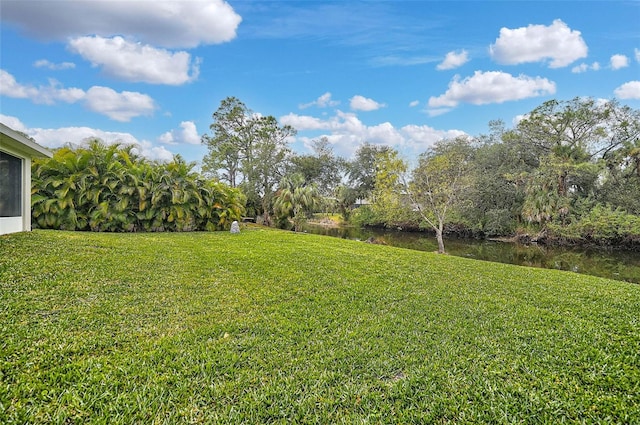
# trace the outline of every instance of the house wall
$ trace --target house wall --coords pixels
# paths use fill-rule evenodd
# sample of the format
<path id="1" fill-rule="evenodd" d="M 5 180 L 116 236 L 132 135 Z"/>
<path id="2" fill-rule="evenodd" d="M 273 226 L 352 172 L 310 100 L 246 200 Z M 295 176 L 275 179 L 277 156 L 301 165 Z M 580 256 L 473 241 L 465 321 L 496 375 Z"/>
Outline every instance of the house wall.
<path id="1" fill-rule="evenodd" d="M 22 188 L 21 199 L 22 207 L 21 216 L 13 217 L 0 217 L 0 234 L 4 234 L 31 230 L 31 158 L 7 146 L 2 146 L 1 151 L 22 159 Z"/>

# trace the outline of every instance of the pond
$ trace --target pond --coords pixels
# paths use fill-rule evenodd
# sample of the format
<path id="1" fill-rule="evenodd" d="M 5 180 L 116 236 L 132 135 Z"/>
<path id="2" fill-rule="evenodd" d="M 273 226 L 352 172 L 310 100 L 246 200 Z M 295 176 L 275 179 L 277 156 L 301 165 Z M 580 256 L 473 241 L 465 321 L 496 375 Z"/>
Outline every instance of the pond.
<path id="1" fill-rule="evenodd" d="M 516 243 L 469 239 L 458 239 L 446 238 L 445 245 L 447 252 L 451 255 L 489 261 L 543 268 L 565 270 L 640 284 L 640 253 L 628 251 L 566 247 L 561 248 L 538 245 L 524 245 Z M 406 232 L 382 229 L 350 227 L 339 227 L 335 228 L 318 225 L 307 225 L 304 230 L 310 233 L 363 241 L 373 237 L 391 246 L 427 251 L 437 251 L 437 244 L 434 236 L 428 233 Z"/>

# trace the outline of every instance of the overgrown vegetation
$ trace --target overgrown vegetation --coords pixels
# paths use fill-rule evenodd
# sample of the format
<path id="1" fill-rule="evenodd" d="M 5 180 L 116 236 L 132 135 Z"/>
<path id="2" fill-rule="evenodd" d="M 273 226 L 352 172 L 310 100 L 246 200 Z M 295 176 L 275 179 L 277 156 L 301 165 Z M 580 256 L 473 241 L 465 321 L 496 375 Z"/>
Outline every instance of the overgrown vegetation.
<path id="1" fill-rule="evenodd" d="M 537 107 L 510 129 L 501 122 L 490 122 L 490 134 L 440 141 L 419 156 L 419 164 L 406 164 L 391 147 L 363 142 L 350 160 L 335 157 L 327 139 L 313 141 L 313 154 L 297 155 L 288 150 L 285 139 L 296 132 L 287 126 L 278 126 L 273 116 L 261 121 L 237 98 L 226 98 L 213 116 L 212 135 L 202 137 L 210 148 L 205 163 L 208 171 L 245 189 L 252 211 L 263 216 L 266 223 L 278 215 L 275 206 L 275 194 L 286 187 L 293 174 L 305 177 L 301 187 L 315 187 L 325 198 L 322 209 L 341 212 L 344 219 L 357 224 L 418 229 L 430 228 L 438 235 L 451 231 L 480 237 L 512 235 L 517 232 L 531 234 L 541 242 L 564 242 L 611 245 L 606 226 L 593 230 L 601 222 L 588 219 L 593 209 L 610 209 L 626 216 L 625 221 L 634 221 L 640 214 L 640 112 L 615 101 L 605 102 L 581 98 L 566 101 L 550 100 Z M 638 248 L 639 234 L 632 225 L 614 239 L 632 248 Z M 258 157 L 265 148 L 271 154 L 258 161 Z M 314 211 L 302 207 L 302 219 Z M 371 207 L 355 212 L 354 207 L 365 204 Z M 465 146 L 464 158 L 459 153 L 461 145 Z M 590 233 L 576 235 L 582 228 Z"/>
<path id="2" fill-rule="evenodd" d="M 88 148 L 60 150 L 52 161 L 35 162 L 33 212 L 36 227 L 66 229 L 119 231 L 194 230 L 221 228 L 241 216 L 245 198 L 247 215 L 265 224 L 297 229 L 315 212 L 340 212 L 345 220 L 354 224 L 435 231 L 441 252 L 445 251 L 442 235 L 451 232 L 466 236 L 489 237 L 522 234 L 541 243 L 584 243 L 640 249 L 637 220 L 640 215 L 640 112 L 618 103 L 579 98 L 568 101 L 549 100 L 533 110 L 509 130 L 502 122 L 490 122 L 490 134 L 439 141 L 419 156 L 416 164 L 407 164 L 393 148 L 362 142 L 351 160 L 335 157 L 328 139 L 312 140 L 312 154 L 293 154 L 288 144 L 296 129 L 278 123 L 274 117 L 255 114 L 236 97 L 225 98 L 213 115 L 212 134 L 201 137 L 210 151 L 203 160 L 203 172 L 215 182 L 192 172 L 194 166 L 177 157 L 169 164 L 152 163 L 135 156 L 131 147 L 107 147 L 95 141 Z M 605 215 L 618 224 L 613 229 Z"/>
<path id="3" fill-rule="evenodd" d="M 412 227 L 419 227 L 421 220 L 430 224 L 438 234 L 442 232 L 443 210 L 447 212 L 446 221 L 450 228 L 483 236 L 502 236 L 518 231 L 536 234 L 538 242 L 561 243 L 565 241 L 639 248 L 640 233 L 636 223 L 640 213 L 637 201 L 640 197 L 640 112 L 614 102 L 600 103 L 590 99 L 575 99 L 567 102 L 548 101 L 532 111 L 512 129 L 506 130 L 501 122 L 491 123 L 491 135 L 468 139 L 470 148 L 463 159 L 455 155 L 455 147 L 461 143 L 460 139 L 440 142 L 424 155 L 408 183 L 386 189 L 393 194 L 406 193 L 405 213 L 393 213 L 399 209 L 384 196 L 374 197 L 372 224 L 381 222 L 390 227 L 407 222 L 407 211 L 415 211 Z M 391 173 L 402 175 L 407 165 L 400 164 L 394 170 L 384 166 L 386 159 L 382 155 L 377 170 L 375 185 L 384 189 Z M 447 202 L 433 202 L 444 195 Z M 602 218 L 603 214 L 611 217 L 614 223 Z M 465 173 L 455 173 L 459 169 L 466 169 Z M 418 196 L 422 191 L 428 196 Z M 445 176 L 440 183 L 438 176 Z"/>
<path id="4" fill-rule="evenodd" d="M 132 146 L 106 145 L 98 140 L 94 140 L 81 147 L 64 147 L 57 150 L 52 159 L 38 159 L 34 161 L 32 175 L 32 215 L 34 228 L 127 232 L 136 231 L 178 231 L 213 230 L 228 227 L 232 221 L 240 219 L 244 210 L 244 198 L 240 191 L 214 181 L 206 180 L 193 171 L 194 164 L 187 163 L 178 155 L 169 163 L 150 162 L 136 155 Z"/>
<path id="5" fill-rule="evenodd" d="M 640 423 L 640 286 L 570 273 L 497 264 L 312 235 L 256 228 L 234 235 L 227 232 L 157 233 L 99 233 L 38 231 L 0 236 L 0 383 L 0 422 L 9 424 L 130 423 L 626 423 Z"/>

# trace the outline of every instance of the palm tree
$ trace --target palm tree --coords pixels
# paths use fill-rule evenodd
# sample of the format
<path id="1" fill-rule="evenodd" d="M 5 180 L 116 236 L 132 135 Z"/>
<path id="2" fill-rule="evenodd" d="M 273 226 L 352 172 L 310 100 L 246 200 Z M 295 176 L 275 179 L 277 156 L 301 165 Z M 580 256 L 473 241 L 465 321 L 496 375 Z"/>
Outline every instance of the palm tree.
<path id="1" fill-rule="evenodd" d="M 291 217 L 294 225 L 294 231 L 298 232 L 302 229 L 302 225 L 306 222 L 306 212 L 316 207 L 319 203 L 321 198 L 315 186 L 313 185 L 305 185 L 304 177 L 300 174 L 294 174 L 289 177 L 284 177 L 280 183 L 280 188 L 276 194 L 274 205 L 274 209 L 280 216 L 287 217 Z"/>
<path id="2" fill-rule="evenodd" d="M 91 186 L 92 173 L 90 169 L 91 155 L 87 151 L 76 152 L 66 147 L 56 151 L 52 159 L 34 161 L 32 183 L 32 214 L 36 225 L 41 227 L 70 230 L 86 230 L 88 223 L 88 207 L 87 188 Z"/>
<path id="3" fill-rule="evenodd" d="M 203 200 L 203 204 L 196 209 L 196 214 L 198 222 L 197 230 L 205 230 L 228 229 L 234 220 L 240 220 L 245 211 L 246 198 L 240 190 L 219 182 L 209 180 L 199 182 L 199 187 L 200 195 Z"/>
<path id="4" fill-rule="evenodd" d="M 74 149 L 68 146 L 58 150 L 51 159 L 34 160 L 32 198 L 34 226 L 45 228 L 103 231 L 170 231 L 213 230 L 227 226 L 231 221 L 239 219 L 243 214 L 245 200 L 240 191 L 219 183 L 202 181 L 199 175 L 192 171 L 195 163 L 188 163 L 178 156 L 168 163 L 149 162 L 135 155 L 132 146 L 107 145 L 99 140 L 91 140 L 85 147 Z"/>

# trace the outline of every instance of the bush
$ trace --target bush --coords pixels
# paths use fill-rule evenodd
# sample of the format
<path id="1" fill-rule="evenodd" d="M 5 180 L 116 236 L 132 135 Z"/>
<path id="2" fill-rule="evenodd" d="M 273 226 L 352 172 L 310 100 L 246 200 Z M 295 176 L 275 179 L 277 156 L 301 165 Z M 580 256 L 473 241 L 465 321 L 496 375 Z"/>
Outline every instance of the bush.
<path id="1" fill-rule="evenodd" d="M 363 205 L 355 209 L 351 212 L 350 219 L 350 223 L 354 225 L 361 226 L 377 226 L 383 224 L 382 221 L 371 207 L 367 205 Z"/>
<path id="2" fill-rule="evenodd" d="M 492 209 L 486 212 L 486 222 L 483 229 L 484 234 L 491 236 L 504 235 L 511 234 L 514 229 L 514 221 L 509 210 L 507 209 Z"/>
<path id="3" fill-rule="evenodd" d="M 228 228 L 231 222 L 242 217 L 245 202 L 244 195 L 238 190 L 218 182 L 204 180 L 198 173 L 191 172 L 195 163 L 187 163 L 178 155 L 169 163 L 150 162 L 136 155 L 129 146 L 123 147 L 117 144 L 108 146 L 95 139 L 84 147 L 77 148 L 65 147 L 56 151 L 52 159 L 34 160 L 32 174 L 32 211 L 33 227 L 66 230 L 126 232 L 139 231 L 189 231 Z"/>
<path id="4" fill-rule="evenodd" d="M 610 206 L 605 206 L 598 204 L 588 213 L 578 220 L 566 226 L 554 225 L 550 225 L 549 228 L 555 235 L 575 240 L 576 239 L 592 242 L 602 245 L 640 245 L 640 216 L 629 214 L 625 211 L 619 208 L 614 209 Z"/>

